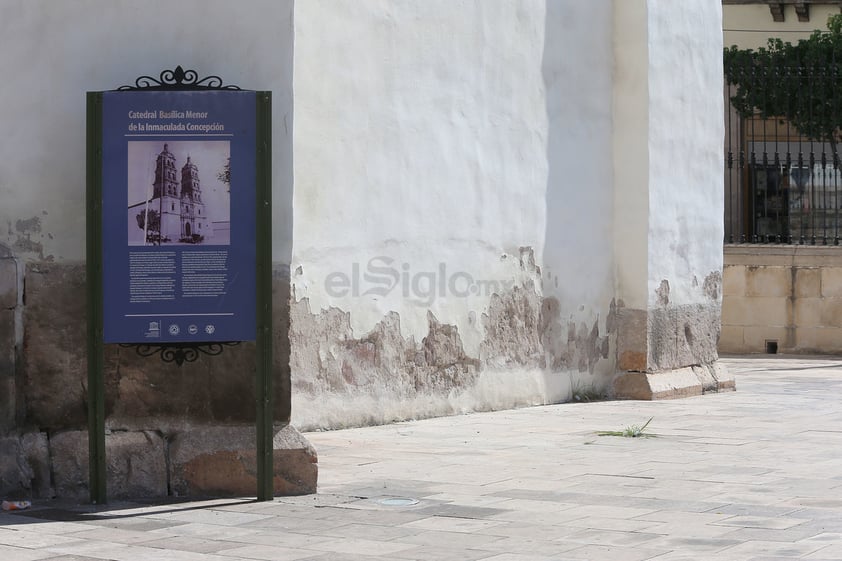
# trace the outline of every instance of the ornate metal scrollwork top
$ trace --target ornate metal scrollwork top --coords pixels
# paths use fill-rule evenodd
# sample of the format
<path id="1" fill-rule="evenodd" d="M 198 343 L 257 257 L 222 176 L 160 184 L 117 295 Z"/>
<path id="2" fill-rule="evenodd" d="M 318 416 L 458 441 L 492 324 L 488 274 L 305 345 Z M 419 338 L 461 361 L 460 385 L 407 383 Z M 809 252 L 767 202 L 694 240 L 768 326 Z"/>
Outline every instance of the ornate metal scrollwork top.
<path id="1" fill-rule="evenodd" d="M 118 91 L 149 90 L 241 90 L 237 85 L 225 85 L 220 77 L 214 75 L 200 78 L 197 72 L 191 69 L 185 70 L 179 65 L 173 70 L 168 69 L 161 72 L 158 78 L 144 75 L 137 78 L 134 85 L 124 85 L 118 88 Z"/>

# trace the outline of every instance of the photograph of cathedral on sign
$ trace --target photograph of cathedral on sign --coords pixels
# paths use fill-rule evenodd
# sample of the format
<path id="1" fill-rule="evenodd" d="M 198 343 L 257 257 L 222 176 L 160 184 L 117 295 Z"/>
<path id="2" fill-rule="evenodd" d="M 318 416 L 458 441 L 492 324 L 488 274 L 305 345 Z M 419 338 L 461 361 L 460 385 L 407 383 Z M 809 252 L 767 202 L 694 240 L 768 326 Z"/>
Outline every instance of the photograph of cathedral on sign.
<path id="1" fill-rule="evenodd" d="M 179 244 L 230 245 L 230 141 L 128 141 L 128 246 L 175 245 Z"/>

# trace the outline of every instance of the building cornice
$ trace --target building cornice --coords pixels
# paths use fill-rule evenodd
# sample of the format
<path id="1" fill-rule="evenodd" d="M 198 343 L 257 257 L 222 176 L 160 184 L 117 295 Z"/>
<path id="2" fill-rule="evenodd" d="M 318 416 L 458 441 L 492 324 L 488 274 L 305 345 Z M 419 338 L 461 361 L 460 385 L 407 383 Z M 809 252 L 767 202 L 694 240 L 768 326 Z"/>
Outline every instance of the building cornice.
<path id="1" fill-rule="evenodd" d="M 800 22 L 810 22 L 810 5 L 837 6 L 842 7 L 842 0 L 722 0 L 722 5 L 750 5 L 761 4 L 768 5 L 773 21 L 777 22 L 781 22 L 785 21 L 785 6 L 792 5 Z"/>

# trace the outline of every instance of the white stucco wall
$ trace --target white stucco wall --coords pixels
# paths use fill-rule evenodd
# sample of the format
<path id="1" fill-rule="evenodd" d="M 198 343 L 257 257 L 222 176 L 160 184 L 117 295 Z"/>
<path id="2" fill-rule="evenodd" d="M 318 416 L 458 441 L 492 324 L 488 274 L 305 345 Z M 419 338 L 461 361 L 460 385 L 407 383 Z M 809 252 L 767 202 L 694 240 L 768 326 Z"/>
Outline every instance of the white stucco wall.
<path id="1" fill-rule="evenodd" d="M 649 54 L 649 159 L 649 304 L 654 304 L 658 298 L 656 292 L 663 280 L 669 281 L 669 300 L 671 304 L 690 304 L 707 300 L 703 287 L 706 277 L 722 270 L 723 216 L 724 209 L 722 165 L 724 130 L 722 55 L 722 35 L 716 27 L 722 16 L 720 2 L 676 2 L 669 0 L 648 0 Z"/>
<path id="2" fill-rule="evenodd" d="M 429 334 L 428 310 L 441 322 L 456 326 L 467 356 L 481 358 L 492 293 L 505 294 L 513 285 L 527 288 L 558 303 L 560 345 L 566 345 L 570 326 L 584 338 L 596 323 L 602 337 L 613 294 L 613 173 L 611 155 L 612 3 L 532 0 L 459 1 L 326 0 L 295 3 L 295 214 L 292 277 L 295 300 L 308 299 L 312 313 L 335 307 L 349 314 L 354 338 L 363 338 L 389 311 L 399 313 L 402 336 L 419 342 Z M 425 395 L 412 404 L 396 403 L 392 418 L 568 399 L 578 376 L 593 380 L 574 363 L 559 370 L 511 365 L 485 365 L 475 388 L 443 398 Z M 306 426 L 390 407 L 390 399 L 373 386 L 366 397 L 322 395 L 315 400 L 293 393 L 293 422 Z M 450 286 L 470 278 L 481 282 L 470 294 L 456 293 Z M 415 278 L 436 286 L 435 296 L 412 288 Z M 613 359 L 599 359 L 595 372 L 613 373 Z M 511 317 L 513 326 L 524 318 Z M 335 353 L 327 344 L 322 352 Z"/>
<path id="3" fill-rule="evenodd" d="M 436 298 L 428 304 L 401 297 L 400 286 L 385 296 L 331 297 L 324 288 L 325 279 L 334 271 L 351 277 L 355 262 L 364 272 L 372 257 L 387 256 L 398 273 L 437 272 L 443 262 L 449 272 L 465 272 L 478 279 L 520 282 L 518 247 L 530 246 L 544 272 L 544 293 L 559 293 L 571 315 L 590 318 L 607 308 L 612 295 L 612 216 L 603 209 L 611 200 L 611 2 L 588 3 L 511 0 L 452 2 L 448 0 L 416 2 L 332 0 L 300 2 L 295 6 L 295 226 L 292 270 L 297 298 L 308 297 L 314 310 L 334 306 L 350 311 L 355 333 L 362 335 L 392 309 L 400 313 L 405 334 L 423 338 L 427 331 L 426 309 L 458 326 L 469 353 L 476 354 L 483 327 L 470 318 L 483 312 L 489 295 Z M 360 292 L 373 287 L 364 283 Z"/>
<path id="4" fill-rule="evenodd" d="M 272 90 L 275 123 L 273 142 L 274 157 L 273 182 L 277 231 L 274 242 L 276 260 L 288 260 L 290 235 L 283 226 L 291 222 L 292 0 L 244 0 L 233 3 L 226 0 L 151 0 L 141 3 L 128 0 L 0 0 L 0 75 L 4 76 L 4 86 L 0 95 L 0 121 L 5 125 L 0 140 L 0 242 L 10 246 L 23 259 L 83 260 L 85 252 L 85 91 L 108 90 L 131 83 L 142 74 L 156 75 L 179 64 L 202 75 L 219 74 L 225 82 L 252 89 Z"/>
<path id="5" fill-rule="evenodd" d="M 577 321 L 589 321 L 597 313 L 602 320 L 614 294 L 614 233 L 617 225 L 611 212 L 616 174 L 612 161 L 612 139 L 615 133 L 612 119 L 614 54 L 612 39 L 615 30 L 612 1 L 604 0 L 586 2 L 546 2 L 546 17 L 542 62 L 545 86 L 546 117 L 548 124 L 545 155 L 548 171 L 544 213 L 546 224 L 543 239 L 544 294 L 559 298 L 564 311 Z"/>
<path id="6" fill-rule="evenodd" d="M 724 133 L 721 66 L 722 38 L 718 26 L 721 19 L 721 4 L 713 2 L 672 2 L 665 0 L 626 0 L 615 2 L 616 33 L 614 37 L 616 57 L 614 90 L 615 242 L 617 295 L 627 307 L 644 310 L 662 303 L 659 298 L 663 280 L 669 284 L 669 304 L 677 305 L 705 302 L 704 281 L 711 273 L 722 270 L 723 184 L 721 169 Z"/>

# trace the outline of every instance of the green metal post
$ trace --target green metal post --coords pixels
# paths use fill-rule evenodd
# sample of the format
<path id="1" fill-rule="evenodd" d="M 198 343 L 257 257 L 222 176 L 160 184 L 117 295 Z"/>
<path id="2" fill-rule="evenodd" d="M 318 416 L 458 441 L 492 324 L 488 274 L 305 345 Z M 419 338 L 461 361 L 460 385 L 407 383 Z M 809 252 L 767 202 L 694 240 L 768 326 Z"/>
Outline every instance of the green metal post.
<path id="1" fill-rule="evenodd" d="M 257 322 L 256 345 L 257 441 L 257 497 L 259 501 L 272 500 L 274 496 L 273 475 L 273 381 L 272 354 L 272 263 L 271 144 L 271 92 L 257 92 L 256 131 L 257 143 L 256 198 L 256 255 L 257 277 L 256 296 Z"/>
<path id="2" fill-rule="evenodd" d="M 102 92 L 87 92 L 87 139 L 86 222 L 87 228 L 86 251 L 87 314 L 88 412 L 89 452 L 89 478 L 90 498 L 92 503 L 101 504 L 106 502 L 106 462 L 105 443 L 103 323 L 102 296 L 102 97 Z"/>

